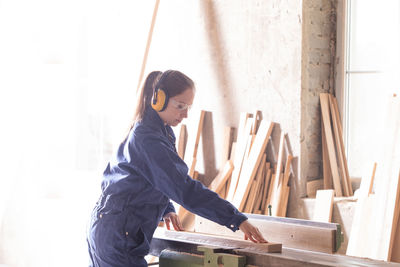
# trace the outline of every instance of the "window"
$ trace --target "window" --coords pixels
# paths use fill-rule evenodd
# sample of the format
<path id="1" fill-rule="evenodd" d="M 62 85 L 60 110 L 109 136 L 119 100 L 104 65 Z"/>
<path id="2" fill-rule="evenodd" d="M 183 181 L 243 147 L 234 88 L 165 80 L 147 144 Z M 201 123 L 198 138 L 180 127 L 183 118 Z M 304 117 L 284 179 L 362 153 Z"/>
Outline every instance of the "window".
<path id="1" fill-rule="evenodd" d="M 385 104 L 389 97 L 400 92 L 399 80 L 400 66 L 400 1 L 396 0 L 346 0 L 345 5 L 346 13 L 345 34 L 345 45 L 344 50 L 346 55 L 344 65 L 344 91 L 338 93 L 342 95 L 342 102 L 344 113 L 344 132 L 350 176 L 355 177 L 362 177 L 365 170 L 369 170 L 379 153 L 380 146 L 384 140 L 379 139 L 382 135 L 385 112 Z"/>

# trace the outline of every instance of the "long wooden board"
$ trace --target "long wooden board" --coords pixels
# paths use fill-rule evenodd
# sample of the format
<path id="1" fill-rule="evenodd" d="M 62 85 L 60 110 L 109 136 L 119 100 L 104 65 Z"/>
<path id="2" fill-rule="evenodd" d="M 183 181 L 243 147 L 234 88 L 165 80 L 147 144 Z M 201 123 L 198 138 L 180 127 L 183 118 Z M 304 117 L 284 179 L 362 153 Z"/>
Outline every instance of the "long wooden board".
<path id="1" fill-rule="evenodd" d="M 332 228 L 315 227 L 313 226 L 288 223 L 282 223 L 275 221 L 271 221 L 249 218 L 249 222 L 256 226 L 267 240 L 268 242 L 281 243 L 285 247 L 302 249 L 303 250 L 309 250 L 328 253 L 332 253 L 336 251 L 336 230 Z M 226 227 L 213 222 L 199 216 L 196 216 L 195 229 L 196 232 L 213 234 L 217 234 L 222 236 L 242 238 L 244 234 L 240 231 L 233 232 Z"/>
<path id="2" fill-rule="evenodd" d="M 244 156 L 248 142 L 248 137 L 250 133 L 252 126 L 251 124 L 247 122 L 249 115 L 248 113 L 241 113 L 240 118 L 238 130 L 238 135 L 235 147 L 234 162 L 234 166 L 235 168 L 233 172 L 231 180 L 229 189 L 227 193 L 227 200 L 232 201 L 236 190 L 242 166 Z"/>
<path id="3" fill-rule="evenodd" d="M 236 192 L 232 201 L 232 204 L 239 208 L 239 210 L 243 209 L 245 203 L 243 199 L 248 193 L 249 188 L 250 190 L 251 183 L 248 182 L 255 178 L 254 177 L 256 173 L 258 166 L 265 151 L 266 146 L 269 139 L 271 135 L 274 124 L 273 122 L 269 122 L 262 120 L 259 127 L 253 146 L 248 159 L 244 164 L 242 173 L 241 173 Z"/>
<path id="4" fill-rule="evenodd" d="M 227 249 L 231 248 L 240 249 L 252 249 L 250 250 L 266 253 L 280 253 L 282 250 L 282 244 L 277 242 L 261 243 L 252 243 L 251 241 L 247 241 L 243 240 L 243 237 L 240 238 L 223 236 L 215 234 L 211 234 L 194 232 L 165 230 L 161 229 L 157 229 L 156 233 L 154 234 L 155 238 L 161 235 L 166 238 L 170 238 L 174 240 L 185 240 L 185 242 L 193 242 L 197 244 L 208 245 L 222 247 Z"/>
<path id="5" fill-rule="evenodd" d="M 332 122 L 334 136 L 337 154 L 339 165 L 339 172 L 342 179 L 341 180 L 343 187 L 344 196 L 349 196 L 353 195 L 352 189 L 351 188 L 351 184 L 349 184 L 350 180 L 348 176 L 349 175 L 347 167 L 347 160 L 346 160 L 344 148 L 343 141 L 341 138 L 341 134 L 339 130 L 339 126 L 338 125 L 339 121 L 336 114 L 335 109 L 334 103 L 332 99 L 334 97 L 331 95 L 329 95 L 329 100 Z"/>
<path id="6" fill-rule="evenodd" d="M 352 187 L 349 173 L 348 168 L 347 159 L 345 153 L 345 148 L 344 144 L 343 133 L 340 116 L 339 109 L 338 105 L 337 100 L 334 96 L 331 96 L 331 97 L 333 104 L 333 108 L 334 112 L 336 115 L 336 123 L 338 127 L 339 140 L 339 144 L 341 148 L 341 150 L 343 154 L 344 166 L 345 178 L 347 179 L 347 183 L 349 188 L 350 195 L 353 195 L 353 191 Z"/>
<path id="7" fill-rule="evenodd" d="M 276 217 L 279 211 L 279 206 L 277 206 L 278 202 L 278 192 L 279 186 L 281 183 L 281 176 L 282 178 L 281 172 L 283 164 L 284 146 L 285 139 L 285 135 L 283 131 L 282 130 L 280 137 L 278 156 L 277 165 L 274 179 L 271 182 L 271 187 L 269 199 L 270 199 L 270 203 L 267 203 L 273 206 L 272 207 L 272 215 Z"/>
<path id="8" fill-rule="evenodd" d="M 225 163 L 224 167 L 218 174 L 214 179 L 211 184 L 210 183 L 209 189 L 214 191 L 218 193 L 221 193 L 224 186 L 225 186 L 227 179 L 229 179 L 231 175 L 234 168 L 233 164 L 231 160 L 229 160 Z"/>
<path id="9" fill-rule="evenodd" d="M 329 159 L 328 155 L 328 151 L 325 134 L 323 127 L 322 128 L 322 150 L 323 170 L 323 188 L 326 189 L 333 189 L 333 182 L 332 173 L 330 167 Z"/>
<path id="10" fill-rule="evenodd" d="M 186 125 L 185 124 L 181 124 L 180 131 L 179 135 L 178 140 L 177 150 L 178 154 L 182 160 L 184 160 L 184 156 L 186 147 L 187 135 Z"/>
<path id="11" fill-rule="evenodd" d="M 320 98 L 322 118 L 322 123 L 324 132 L 326 139 L 328 151 L 328 155 L 333 178 L 333 183 L 335 191 L 336 196 L 339 197 L 343 196 L 337 162 L 334 142 L 331 125 L 331 121 L 329 107 L 329 94 L 324 93 L 320 94 Z"/>

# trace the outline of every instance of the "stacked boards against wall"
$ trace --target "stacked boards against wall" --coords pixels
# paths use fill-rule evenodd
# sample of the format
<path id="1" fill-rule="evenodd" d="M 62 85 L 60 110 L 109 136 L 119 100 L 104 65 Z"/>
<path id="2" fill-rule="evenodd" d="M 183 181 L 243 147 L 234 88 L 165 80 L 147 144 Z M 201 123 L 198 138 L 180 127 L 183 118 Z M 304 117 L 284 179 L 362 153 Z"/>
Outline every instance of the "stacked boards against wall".
<path id="1" fill-rule="evenodd" d="M 382 151 L 377 163 L 373 167 L 362 179 L 362 184 L 357 194 L 358 198 L 347 250 L 347 255 L 371 258 L 380 260 L 400 262 L 400 225 L 398 222 L 400 210 L 399 204 L 400 188 L 400 98 L 394 95 L 388 99 L 386 107 L 386 112 L 383 112 L 385 122 L 383 127 L 384 137 L 381 143 Z M 375 189 L 373 193 L 372 188 Z"/>
<path id="2" fill-rule="evenodd" d="M 342 133 L 342 129 L 337 100 L 332 94 L 322 93 L 320 97 L 322 123 L 321 125 L 323 161 L 323 179 L 324 189 L 334 189 L 336 197 L 347 196 L 353 196 L 353 191 L 351 185 L 348 169 L 346 155 L 345 157 L 344 143 Z"/>
<path id="3" fill-rule="evenodd" d="M 260 119 L 262 114 L 258 111 L 253 114 L 247 113 L 241 113 L 236 142 L 233 142 L 233 130 L 230 126 L 225 129 L 225 136 L 224 145 L 221 157 L 225 163 L 218 174 L 208 187 L 230 202 L 243 212 L 261 214 L 269 214 L 275 216 L 285 216 L 288 202 L 290 189 L 289 180 L 293 176 L 292 161 L 293 157 L 289 147 L 287 136 L 283 131 L 280 136 L 278 154 L 271 137 L 275 123 Z M 178 139 L 178 152 L 185 155 L 185 160 L 190 168 L 189 174 L 193 179 L 196 173 L 197 149 L 203 128 L 204 116 L 203 110 L 198 118 L 199 122 L 195 133 L 188 133 L 188 143 L 186 147 L 186 153 L 182 148 L 185 142 L 180 138 L 186 138 L 184 133 Z M 186 229 L 193 229 L 193 215 L 181 207 L 178 213 Z M 196 137 L 194 141 L 190 142 L 191 135 Z M 181 133 L 186 132 L 182 128 Z M 193 148 L 193 152 L 189 152 Z"/>

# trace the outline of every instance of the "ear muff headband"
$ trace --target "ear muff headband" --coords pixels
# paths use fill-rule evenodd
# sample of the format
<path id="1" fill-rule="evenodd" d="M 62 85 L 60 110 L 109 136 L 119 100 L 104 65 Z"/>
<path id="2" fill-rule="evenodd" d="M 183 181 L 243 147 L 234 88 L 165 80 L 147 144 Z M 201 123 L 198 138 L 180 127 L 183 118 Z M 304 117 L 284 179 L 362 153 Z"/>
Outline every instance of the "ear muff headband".
<path id="1" fill-rule="evenodd" d="M 160 112 L 165 110 L 168 104 L 169 97 L 167 91 L 162 89 L 163 84 L 162 84 L 165 79 L 171 71 L 165 71 L 160 78 L 156 85 L 154 89 L 152 102 L 151 103 L 152 108 L 157 111 Z"/>

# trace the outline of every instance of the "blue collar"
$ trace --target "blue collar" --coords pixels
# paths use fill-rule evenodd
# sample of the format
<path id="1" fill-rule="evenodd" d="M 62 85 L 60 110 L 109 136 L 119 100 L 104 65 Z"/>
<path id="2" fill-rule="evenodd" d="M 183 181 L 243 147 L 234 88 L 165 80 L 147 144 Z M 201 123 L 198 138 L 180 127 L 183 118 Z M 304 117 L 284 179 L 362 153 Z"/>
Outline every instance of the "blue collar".
<path id="1" fill-rule="evenodd" d="M 174 133 L 172 129 L 169 125 L 165 125 L 163 120 L 162 120 L 158 114 L 154 109 L 150 107 L 146 107 L 144 114 L 143 121 L 142 119 L 142 124 L 146 125 L 157 131 L 161 133 L 166 137 L 175 145 L 175 141 L 176 139 Z"/>

